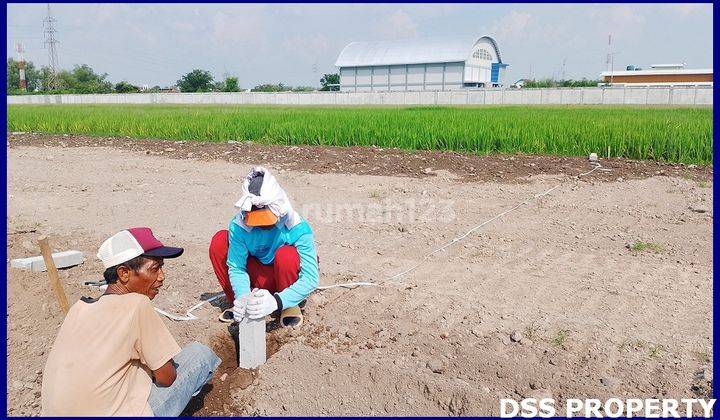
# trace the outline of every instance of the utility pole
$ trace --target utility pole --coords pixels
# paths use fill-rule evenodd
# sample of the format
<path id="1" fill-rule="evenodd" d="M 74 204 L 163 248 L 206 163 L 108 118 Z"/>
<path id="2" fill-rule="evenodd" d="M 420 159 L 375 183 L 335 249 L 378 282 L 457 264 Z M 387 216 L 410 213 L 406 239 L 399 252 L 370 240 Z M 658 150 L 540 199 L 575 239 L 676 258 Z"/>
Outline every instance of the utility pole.
<path id="1" fill-rule="evenodd" d="M 18 54 L 18 59 L 19 81 L 19 88 L 23 91 L 27 91 L 27 84 L 25 70 L 25 62 L 23 54 L 24 52 L 24 46 L 22 43 L 18 42 L 15 47 Z"/>
<path id="2" fill-rule="evenodd" d="M 619 52 L 615 51 L 613 51 L 612 46 L 612 40 L 611 35 L 612 34 L 608 35 L 608 48 L 609 50 L 606 62 L 609 63 L 610 69 L 609 67 L 610 75 L 610 84 L 611 86 L 613 82 L 614 64 L 614 55 L 619 54 Z"/>
<path id="3" fill-rule="evenodd" d="M 55 38 L 56 30 L 54 26 L 56 19 L 53 18 L 49 3 L 47 6 L 47 16 L 43 21 L 45 41 L 44 42 L 48 51 L 48 62 L 51 73 L 48 82 L 48 87 L 51 89 L 57 89 L 59 86 L 58 70 L 59 72 L 59 63 L 56 45 L 59 41 Z"/>
<path id="4" fill-rule="evenodd" d="M 562 81 L 565 81 L 566 79 L 566 58 L 563 58 L 562 63 Z"/>
<path id="5" fill-rule="evenodd" d="M 608 35 L 608 52 L 606 56 L 606 71 L 610 71 L 610 67 L 611 55 L 610 51 L 611 47 L 611 35 Z"/>
<path id="6" fill-rule="evenodd" d="M 608 45 L 610 53 L 611 68 L 610 71 L 611 72 L 610 77 L 610 84 L 611 86 L 613 82 L 614 62 L 614 55 L 612 51 L 612 45 L 611 34 L 609 34 L 608 37 Z"/>
<path id="7" fill-rule="evenodd" d="M 317 84 L 320 80 L 317 77 L 318 68 L 317 59 L 317 57 L 312 66 L 313 78 L 313 82 L 311 86 L 316 86 L 316 82 Z"/>

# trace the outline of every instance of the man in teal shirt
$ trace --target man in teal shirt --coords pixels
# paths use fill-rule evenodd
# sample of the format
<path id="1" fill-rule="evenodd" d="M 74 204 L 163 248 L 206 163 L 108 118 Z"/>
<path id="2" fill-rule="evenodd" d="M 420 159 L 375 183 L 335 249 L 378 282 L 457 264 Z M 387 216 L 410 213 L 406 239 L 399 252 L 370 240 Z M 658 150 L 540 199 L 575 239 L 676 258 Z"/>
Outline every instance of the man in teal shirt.
<path id="1" fill-rule="evenodd" d="M 255 319 L 264 317 L 276 311 L 281 312 L 281 320 L 284 325 L 299 325 L 302 317 L 298 307 L 318 285 L 319 277 L 317 253 L 310 225 L 292 207 L 287 196 L 275 179 L 264 167 L 254 167 L 243 182 L 243 197 L 234 205 L 240 210 L 230 222 L 228 230 L 218 231 L 211 240 L 209 254 L 215 273 L 228 301 L 233 303 L 233 308 L 222 313 L 220 319 L 225 322 L 239 321 L 245 316 Z"/>

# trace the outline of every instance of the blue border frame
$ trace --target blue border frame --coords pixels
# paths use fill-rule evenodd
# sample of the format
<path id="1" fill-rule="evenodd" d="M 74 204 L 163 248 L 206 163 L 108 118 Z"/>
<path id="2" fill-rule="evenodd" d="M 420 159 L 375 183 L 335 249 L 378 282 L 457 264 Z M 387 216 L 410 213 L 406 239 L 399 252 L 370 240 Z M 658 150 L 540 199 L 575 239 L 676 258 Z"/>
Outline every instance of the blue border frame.
<path id="1" fill-rule="evenodd" d="M 716 104 L 720 95 L 717 90 L 713 88 L 713 232 L 713 289 L 712 293 L 717 293 L 719 284 L 717 273 L 719 264 L 718 260 L 720 253 L 716 244 L 718 229 L 718 222 L 714 217 L 717 213 L 719 206 L 717 195 L 717 184 L 720 179 L 720 177 L 714 169 L 718 164 L 718 134 L 718 110 Z M 718 325 L 720 317 L 717 310 L 717 298 L 715 294 L 713 301 L 713 372 L 717 372 L 718 362 L 714 355 L 716 349 L 719 341 L 718 336 L 720 329 Z M 713 2 L 713 22 L 717 22 L 720 15 L 720 7 L 717 2 Z M 712 385 L 713 387 L 713 398 L 717 398 L 717 392 L 719 381 L 716 375 L 713 375 Z M 717 40 L 720 33 L 713 23 L 713 38 Z M 718 78 L 717 72 L 713 72 L 713 86 L 717 86 Z M 715 50 L 718 45 L 714 45 L 713 50 L 713 63 L 716 57 Z M 715 417 L 718 417 L 717 406 L 713 412 Z"/>
<path id="2" fill-rule="evenodd" d="M 719 206 L 716 187 L 720 181 L 720 177 L 714 170 L 718 163 L 718 152 L 719 148 L 717 143 L 718 111 L 716 105 L 720 96 L 714 88 L 713 95 L 713 214 L 716 216 Z M 2 174 L 3 187 L 6 192 L 2 209 L 5 222 L 4 229 L 5 233 L 4 237 L 5 245 L 3 249 L 3 253 L 7 262 L 7 248 L 8 243 L 7 234 L 7 206 L 8 202 L 7 191 L 7 146 L 3 151 L 3 158 L 6 168 Z M 720 253 L 715 245 L 718 231 L 718 221 L 713 217 L 713 291 L 717 291 L 720 284 L 716 275 Z M 714 351 L 718 345 L 719 318 L 714 297 L 713 301 L 713 372 L 717 373 L 718 362 L 714 356 Z M 2 332 L 5 344 L 7 341 L 7 286 L 2 291 L 4 304 L 3 308 L 5 316 L 5 327 Z M 522 3 L 589 3 L 622 3 L 624 2 L 601 1 L 592 1 L 545 2 L 530 0 Z M 2 375 L 7 385 L 7 344 L 2 347 L 4 352 Z M 5 2 L 2 13 L 7 26 L 7 3 L 47 3 L 32 1 Z M 717 23 L 720 16 L 718 3 L 713 1 L 713 20 Z M 717 392 L 719 380 L 716 375 L 713 375 L 713 397 L 717 399 Z M 673 2 L 663 1 L 642 0 L 631 3 L 680 3 L 680 1 Z M 456 1 L 453 3 L 519 3 L 505 1 L 493 2 Z M 1 415 L 7 418 L 7 394 L 2 403 L 3 409 Z M 7 108 L 3 106 L 2 110 L 7 134 Z M 409 2 L 395 2 L 398 3 L 438 3 L 434 1 L 420 0 Z M 713 39 L 720 39 L 720 33 L 713 24 Z M 385 1 L 377 0 L 375 1 L 360 1 L 352 3 L 389 3 Z M 101 3 L 99 2 L 77 1 L 70 2 L 62 1 L 53 3 Z M 7 263 L 3 268 L 4 277 L 7 285 Z M 156 2 L 150 1 L 142 3 L 187 3 L 183 1 L 173 2 Z M 713 72 L 714 85 L 717 85 L 718 79 L 717 72 Z M 109 1 L 105 3 L 140 3 L 131 1 L 125 2 Z M 263 2 L 245 2 L 248 3 L 280 3 L 275 1 L 265 1 Z M 7 56 L 7 46 L 3 44 L 3 51 Z M 714 409 L 714 417 L 720 417 L 718 411 Z M 712 3 L 706 0 L 693 2 L 697 3 Z M 7 90 L 4 86 L 2 95 L 7 96 Z M 278 417 L 283 419 L 292 418 L 305 418 L 303 417 Z M 331 3 L 351 3 L 347 1 L 339 1 Z M 331 2 L 306 2 L 304 3 L 329 3 Z M 5 65 L 4 70 L 7 77 L 7 69 Z M 493 417 L 474 417 L 478 418 L 495 418 Z M 351 418 L 364 418 L 362 417 L 347 417 Z M 715 50 L 712 57 L 715 58 Z"/>
<path id="3" fill-rule="evenodd" d="M 2 329 L 3 342 L 6 343 L 3 347 L 3 366 L 2 373 L 4 380 L 3 382 L 7 384 L 7 294 L 7 270 L 9 262 L 2 268 L 5 280 L 5 287 L 2 288 L 4 320 L 5 328 Z M 7 146 L 3 150 L 3 159 L 6 168 L 2 173 L 2 181 L 3 187 L 6 192 L 3 196 L 4 205 L 2 206 L 3 220 L 7 220 L 4 226 L 5 233 L 4 238 L 5 245 L 3 249 L 4 258 L 7 262 L 8 254 L 7 249 L 8 245 L 7 210 L 8 199 L 7 194 Z M 6 397 L 2 402 L 2 415 L 7 417 L 7 392 Z M 7 107 L 2 107 L 3 118 L 7 133 Z M 7 6 L 2 8 L 3 21 L 7 22 Z M 7 55 L 7 47 L 4 43 L 2 47 L 4 55 Z M 3 86 L 3 96 L 7 96 L 7 88 Z M 7 65 L 3 66 L 7 81 Z M 6 145 L 7 143 L 7 135 L 6 136 Z"/>

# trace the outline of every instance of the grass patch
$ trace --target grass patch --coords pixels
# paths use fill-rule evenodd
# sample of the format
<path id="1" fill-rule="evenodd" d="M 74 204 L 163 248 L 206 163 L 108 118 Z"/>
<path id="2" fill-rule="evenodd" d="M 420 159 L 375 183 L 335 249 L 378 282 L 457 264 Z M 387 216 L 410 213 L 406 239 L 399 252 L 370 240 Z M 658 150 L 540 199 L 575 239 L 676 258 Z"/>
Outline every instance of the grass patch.
<path id="1" fill-rule="evenodd" d="M 631 251 L 642 252 L 640 251 L 650 250 L 656 252 L 663 252 L 663 247 L 657 244 L 649 242 L 645 242 L 637 239 L 634 243 L 630 244 L 629 248 Z"/>
<path id="2" fill-rule="evenodd" d="M 132 138 L 153 138 L 173 140 L 224 141 L 235 140 L 288 145 L 365 146 L 392 147 L 411 150 L 444 150 L 478 154 L 509 153 L 585 156 L 592 152 L 617 157 L 708 165 L 712 162 L 712 108 L 601 106 L 529 106 L 437 107 L 299 107 L 277 106 L 174 105 L 11 105 L 8 108 L 7 131 L 28 131 L 59 134 L 81 134 L 97 136 L 128 136 Z"/>
<path id="3" fill-rule="evenodd" d="M 540 331 L 540 327 L 537 325 L 535 321 L 533 321 L 530 325 L 526 326 L 524 332 L 524 336 L 531 340 L 535 340 L 537 338 Z"/>
<path id="4" fill-rule="evenodd" d="M 711 186 L 705 181 L 698 181 L 697 186 L 701 188 L 708 188 Z"/>
<path id="5" fill-rule="evenodd" d="M 697 359 L 702 363 L 710 363 L 711 361 L 711 353 L 707 351 L 701 351 L 697 353 Z"/>
<path id="6" fill-rule="evenodd" d="M 633 350 L 637 351 L 645 348 L 647 344 L 643 340 L 639 339 L 632 339 L 626 338 L 617 348 L 622 351 L 625 350 Z"/>
<path id="7" fill-rule="evenodd" d="M 558 346 L 562 345 L 563 344 L 567 341 L 569 333 L 569 331 L 565 329 L 563 329 L 559 331 L 558 332 L 554 339 L 553 337 L 552 343 Z"/>
<path id="8" fill-rule="evenodd" d="M 654 358 L 659 358 L 661 355 L 665 350 L 663 346 L 661 345 L 653 345 L 648 349 L 648 353 L 649 357 Z"/>
<path id="9" fill-rule="evenodd" d="M 32 233 L 36 232 L 40 227 L 40 222 L 31 222 L 27 223 L 23 222 L 20 222 L 15 225 L 8 224 L 8 234 L 28 233 Z"/>

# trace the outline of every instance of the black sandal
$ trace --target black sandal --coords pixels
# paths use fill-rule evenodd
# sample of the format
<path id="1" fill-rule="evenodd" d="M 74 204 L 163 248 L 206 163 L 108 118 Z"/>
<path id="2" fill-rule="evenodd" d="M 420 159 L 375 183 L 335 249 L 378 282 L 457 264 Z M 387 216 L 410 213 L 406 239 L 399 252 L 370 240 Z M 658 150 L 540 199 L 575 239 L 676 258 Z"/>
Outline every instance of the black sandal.
<path id="1" fill-rule="evenodd" d="M 228 323 L 232 323 L 236 320 L 234 320 L 234 315 L 232 309 L 233 308 L 229 308 L 224 311 L 220 314 L 218 319 L 222 322 Z"/>

